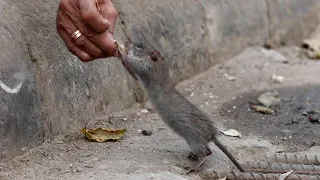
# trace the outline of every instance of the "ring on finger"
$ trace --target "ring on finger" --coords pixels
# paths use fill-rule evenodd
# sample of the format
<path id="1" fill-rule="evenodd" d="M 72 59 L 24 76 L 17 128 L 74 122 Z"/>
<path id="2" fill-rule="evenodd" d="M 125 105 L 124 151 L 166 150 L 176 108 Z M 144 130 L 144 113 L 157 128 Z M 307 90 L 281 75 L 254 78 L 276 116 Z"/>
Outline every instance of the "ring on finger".
<path id="1" fill-rule="evenodd" d="M 79 36 L 75 41 L 74 39 L 74 43 L 78 46 L 82 46 L 87 43 L 84 41 L 87 41 L 87 38 L 84 36 L 79 37 L 81 36 Z"/>
<path id="2" fill-rule="evenodd" d="M 95 58 L 102 57 L 104 54 L 104 52 L 93 44 L 86 36 L 83 35 L 81 36 L 77 39 L 74 42 L 74 43 L 77 47 L 83 51 L 88 53 L 91 56 Z"/>
<path id="3" fill-rule="evenodd" d="M 80 31 L 78 30 L 77 30 L 72 34 L 71 39 L 71 41 L 74 42 L 82 35 Z"/>

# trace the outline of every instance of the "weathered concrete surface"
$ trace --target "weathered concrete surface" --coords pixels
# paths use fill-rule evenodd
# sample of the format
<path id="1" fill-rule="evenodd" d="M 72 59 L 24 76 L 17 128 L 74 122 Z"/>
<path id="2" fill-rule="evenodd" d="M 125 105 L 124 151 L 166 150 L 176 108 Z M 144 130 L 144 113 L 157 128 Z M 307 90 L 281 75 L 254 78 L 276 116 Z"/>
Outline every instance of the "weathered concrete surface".
<path id="1" fill-rule="evenodd" d="M 271 42 L 273 46 L 281 44 L 282 45 L 288 45 L 297 43 L 301 43 L 301 38 L 305 38 L 311 32 L 316 28 L 319 23 L 319 10 L 320 2 L 317 0 L 311 0 L 307 1 L 299 0 L 266 0 L 266 2 L 268 9 L 267 15 L 269 23 L 269 35 L 270 37 L 269 42 Z"/>
<path id="2" fill-rule="evenodd" d="M 83 63 L 69 53 L 55 31 L 55 22 L 56 12 L 58 1 L 37 1 L 32 0 L 28 1 L 21 1 L 17 4 L 25 13 L 24 21 L 25 25 L 24 31 L 27 35 L 26 40 L 29 44 L 30 54 L 34 65 L 39 87 L 41 100 L 41 118 L 44 122 L 47 137 L 66 133 L 80 128 L 93 114 L 102 113 L 127 107 L 131 105 L 133 101 L 133 92 L 130 88 L 130 85 L 121 64 L 114 59 L 92 62 L 94 63 Z"/>
<path id="3" fill-rule="evenodd" d="M 264 0 L 251 0 L 229 1 L 216 1 L 212 2 L 208 0 L 204 5 L 204 7 L 206 14 L 206 33 L 205 37 L 206 43 L 205 47 L 205 52 L 207 52 L 207 60 L 211 61 L 209 65 L 215 64 L 218 59 L 220 61 L 228 59 L 236 53 L 242 50 L 246 46 L 254 44 L 261 44 L 268 39 L 268 23 L 266 14 L 267 10 L 267 7 Z"/>
<path id="4" fill-rule="evenodd" d="M 41 111 L 39 112 L 30 110 L 28 116 L 37 118 L 36 125 L 31 125 L 36 130 L 42 123 L 46 138 L 50 138 L 57 135 L 63 135 L 69 132 L 78 131 L 89 119 L 98 114 L 107 114 L 133 105 L 138 101 L 144 101 L 143 93 L 137 83 L 132 80 L 119 62 L 115 59 L 101 60 L 89 63 L 83 63 L 69 53 L 56 33 L 55 23 L 56 11 L 58 7 L 58 1 L 46 1 L 34 0 L 18 1 L 0 0 L 1 4 L 7 4 L 1 14 L 8 13 L 0 20 L 1 28 L 6 21 L 14 24 L 5 30 L 17 33 L 14 42 L 5 41 L 1 47 L 11 47 L 15 43 L 20 45 L 11 52 L 20 52 L 24 58 L 25 64 L 30 65 L 30 59 L 33 65 L 26 68 L 31 80 L 29 88 L 35 88 L 35 96 L 39 96 L 40 100 L 29 96 L 34 102 L 32 107 Z M 288 21 L 293 17 L 307 16 L 318 10 L 319 1 L 309 1 L 305 4 L 298 1 L 286 1 L 286 3 L 272 6 L 261 0 L 217 1 L 192 1 L 182 0 L 178 2 L 166 0 L 160 1 L 148 1 L 140 0 L 134 1 L 120 0 L 114 2 L 120 14 L 116 27 L 116 40 L 123 41 L 129 38 L 149 43 L 162 52 L 166 58 L 170 58 L 171 74 L 175 82 L 182 80 L 207 69 L 212 65 L 228 58 L 248 45 L 255 44 L 263 44 L 270 36 L 270 22 L 276 22 L 280 17 L 282 21 Z M 6 123 L 13 112 L 18 112 L 22 109 L 26 109 L 27 105 L 23 104 L 21 99 L 15 99 L 13 95 L 8 96 L 8 101 L 21 106 L 9 111 L 4 109 L 2 114 Z M 274 29 L 281 29 L 289 35 L 292 24 L 275 23 Z M 281 6 L 289 8 L 291 12 L 290 16 L 281 16 Z M 11 58 L 1 58 L 1 64 L 6 64 L 14 61 L 14 56 L 7 56 Z M 0 68 L 2 73 L 12 69 L 8 64 Z M 306 21 L 301 22 L 301 18 L 291 20 L 294 23 L 300 22 L 301 28 Z M 1 133 L 8 132 L 8 127 L 0 125 Z M 23 85 L 20 91 L 26 93 L 32 92 Z M 274 18 L 268 18 L 267 13 L 275 11 Z M 14 69 L 23 68 L 20 61 Z M 32 140 L 34 143 L 41 142 L 41 138 Z M 299 40 L 301 36 L 294 36 L 289 38 Z M 318 20 L 316 16 L 310 16 L 311 20 Z M 7 138 L 11 139 L 17 135 L 14 133 Z M 136 31 L 131 30 L 132 25 L 136 25 Z M 303 6 L 303 13 L 296 11 Z M 309 29 L 302 29 L 304 33 L 308 34 Z M 36 76 L 37 84 L 31 79 Z M 12 121 L 18 122 L 16 115 Z M 5 31 L 1 29 L 1 36 Z M 29 130 L 24 137 L 28 137 Z M 23 146 L 16 146 L 18 150 Z M 0 53 L 6 52 L 5 48 Z M 1 142 L 0 147 L 4 147 Z"/>
<path id="5" fill-rule="evenodd" d="M 190 164 L 186 159 L 189 149 L 185 141 L 170 130 L 154 111 L 151 106 L 147 113 L 142 113 L 141 108 L 135 107 L 119 112 L 115 112 L 106 116 L 98 117 L 89 124 L 89 128 L 105 126 L 104 127 L 124 128 L 128 130 L 121 142 L 94 143 L 87 140 L 79 132 L 45 143 L 26 154 L 9 162 L 0 164 L 0 180 L 32 180 L 36 179 L 47 180 L 112 180 L 116 179 L 123 180 L 131 179 L 146 180 L 152 179 L 159 180 L 174 180 L 178 179 L 199 180 L 201 176 L 213 171 L 220 172 L 230 172 L 234 167 L 224 154 L 212 144 L 213 154 L 201 168 L 201 173 L 185 175 L 185 167 Z M 262 115 L 251 121 L 250 127 L 240 127 L 235 123 L 240 120 L 239 125 L 251 120 L 229 116 L 239 109 L 244 109 L 239 115 L 239 117 L 256 113 L 243 108 L 257 96 L 247 99 L 243 94 L 258 90 L 268 91 L 279 88 L 302 87 L 320 85 L 320 62 L 298 57 L 296 48 L 284 48 L 276 52 L 269 52 L 260 47 L 249 47 L 228 61 L 222 63 L 197 76 L 182 82 L 176 87 L 182 94 L 198 107 L 205 111 L 217 125 L 219 130 L 236 129 L 242 134 L 242 138 L 223 136 L 219 137 L 231 153 L 244 165 L 248 162 L 266 162 L 268 156 L 272 156 L 277 152 L 292 154 L 306 154 L 310 156 L 320 153 L 319 132 L 315 130 L 320 124 L 313 124 L 305 119 L 307 124 L 301 121 L 299 125 L 280 126 L 280 132 L 279 127 L 275 125 L 288 123 L 280 117 L 275 115 L 275 123 L 259 122 L 266 121 L 271 115 Z M 310 149 L 310 144 L 301 144 L 301 139 L 293 134 L 289 141 L 290 132 L 296 131 L 303 135 L 310 130 L 307 126 L 317 126 L 311 129 L 316 132 L 313 137 L 303 136 L 307 139 L 317 140 Z M 282 84 L 273 83 L 269 77 L 274 73 L 285 77 Z M 225 117 L 220 114 L 225 104 L 230 105 L 230 114 Z M 281 94 L 282 100 L 300 98 L 291 94 Z M 140 130 L 144 129 L 153 131 L 152 136 L 143 136 Z M 279 141 L 275 139 L 279 133 L 285 133 L 286 140 Z M 235 76 L 235 81 L 228 80 L 224 75 L 226 73 Z M 287 58 L 287 63 L 279 62 L 279 55 Z M 267 137 L 263 135 L 265 131 L 274 132 Z M 297 114 L 288 114 L 293 119 Z M 305 94 L 304 89 L 298 95 Z M 238 105 L 240 100 L 243 106 Z M 298 146 L 304 148 L 294 148 Z"/>
<path id="6" fill-rule="evenodd" d="M 40 121 L 40 116 L 39 95 L 37 85 L 34 74 L 32 65 L 28 54 L 27 47 L 23 39 L 23 34 L 18 30 L 21 28 L 18 24 L 14 23 L 16 18 L 22 18 L 19 13 L 19 9 L 11 6 L 10 3 L 0 1 L 0 18 L 1 16 L 0 28 L 0 107 L 0 159 L 8 159 L 14 155 L 23 153 L 29 148 L 38 145 L 43 139 L 43 132 L 42 121 Z"/>

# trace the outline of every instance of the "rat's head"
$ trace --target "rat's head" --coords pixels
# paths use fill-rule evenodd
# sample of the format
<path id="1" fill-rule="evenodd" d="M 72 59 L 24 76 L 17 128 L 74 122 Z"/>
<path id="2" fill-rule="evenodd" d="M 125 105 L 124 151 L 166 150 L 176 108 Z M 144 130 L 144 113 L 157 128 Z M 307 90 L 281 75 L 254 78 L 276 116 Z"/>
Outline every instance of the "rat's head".
<path id="1" fill-rule="evenodd" d="M 123 61 L 131 70 L 132 71 L 142 79 L 144 80 L 165 79 L 166 79 L 167 73 L 164 60 L 159 51 L 153 49 L 145 44 L 141 43 L 130 42 L 126 42 L 124 46 L 125 46 L 126 52 L 121 52 L 121 56 L 123 60 Z"/>

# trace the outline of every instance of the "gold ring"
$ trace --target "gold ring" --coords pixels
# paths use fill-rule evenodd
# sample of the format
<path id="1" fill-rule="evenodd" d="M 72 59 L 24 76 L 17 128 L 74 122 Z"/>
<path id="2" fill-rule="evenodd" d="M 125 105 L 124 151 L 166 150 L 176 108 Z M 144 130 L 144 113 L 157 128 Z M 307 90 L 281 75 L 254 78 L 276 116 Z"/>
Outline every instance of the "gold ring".
<path id="1" fill-rule="evenodd" d="M 74 32 L 71 37 L 71 40 L 74 42 L 82 35 L 79 30 L 78 30 Z"/>

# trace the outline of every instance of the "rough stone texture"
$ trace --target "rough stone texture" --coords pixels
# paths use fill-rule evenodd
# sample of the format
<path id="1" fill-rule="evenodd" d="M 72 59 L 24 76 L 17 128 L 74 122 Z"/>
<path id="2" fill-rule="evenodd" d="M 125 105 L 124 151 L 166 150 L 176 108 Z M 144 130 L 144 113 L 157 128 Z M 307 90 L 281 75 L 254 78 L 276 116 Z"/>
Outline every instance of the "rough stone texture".
<path id="1" fill-rule="evenodd" d="M 102 60 L 90 63 L 83 63 L 74 56 L 70 54 L 56 33 L 55 26 L 56 10 L 58 5 L 58 1 L 38 1 L 30 0 L 28 1 L 20 1 L 16 4 L 23 10 L 25 16 L 24 21 L 24 29 L 26 37 L 30 51 L 30 55 L 34 65 L 39 87 L 41 100 L 41 118 L 44 122 L 44 127 L 47 137 L 66 134 L 71 131 L 79 130 L 93 115 L 110 111 L 117 110 L 130 106 L 133 102 L 133 92 L 130 88 L 130 85 L 121 64 L 114 59 Z"/>
<path id="2" fill-rule="evenodd" d="M 306 1 L 300 0 L 266 0 L 266 2 L 268 9 L 269 31 L 270 40 L 273 46 L 282 45 L 287 45 L 297 43 L 301 43 L 301 38 L 304 38 L 310 34 L 316 27 L 319 23 L 319 11 L 320 1 L 316 0 L 310 0 Z"/>
<path id="3" fill-rule="evenodd" d="M 264 0 L 248 0 L 226 1 L 213 1 L 208 0 L 204 5 L 204 9 L 206 13 L 205 19 L 206 35 L 205 39 L 206 41 L 205 50 L 208 54 L 206 59 L 209 61 L 208 65 L 214 64 L 218 61 L 226 60 L 247 46 L 255 44 L 260 44 L 268 39 L 268 23 L 266 14 L 267 10 L 267 7 Z"/>
<path id="4" fill-rule="evenodd" d="M 0 125 L 0 134 L 8 134 L 6 138 L 14 141 L 18 140 L 27 143 L 36 143 L 41 142 L 43 136 L 31 138 L 37 134 L 44 132 L 46 138 L 77 131 L 96 115 L 100 115 L 132 106 L 136 101 L 140 102 L 146 99 L 138 83 L 134 82 L 119 62 L 115 59 L 99 60 L 88 63 L 83 63 L 69 53 L 56 33 L 55 20 L 59 1 L 39 0 L 12 1 L 6 0 L 0 0 L 2 9 L 0 13 L 2 18 L 0 22 L 2 43 L 0 47 L 1 80 L 11 87 L 15 87 L 17 82 L 9 79 L 8 73 L 25 72 L 25 80 L 18 94 L 6 94 L 1 97 L 2 114 L 3 121 Z M 190 77 L 231 56 L 245 47 L 254 44 L 263 44 L 273 34 L 285 35 L 293 39 L 301 39 L 300 34 L 294 33 L 295 37 L 290 37 L 291 29 L 295 23 L 303 27 L 306 23 L 312 27 L 313 23 L 302 21 L 303 17 L 309 17 L 310 22 L 315 22 L 319 19 L 314 14 L 318 8 L 316 0 L 305 3 L 301 1 L 282 1 L 272 2 L 260 0 L 218 1 L 198 1 L 182 0 L 178 2 L 166 0 L 158 1 L 151 1 L 139 0 L 135 1 L 125 0 L 114 1 L 119 13 L 119 18 L 115 29 L 116 39 L 122 42 L 129 38 L 145 42 L 160 50 L 166 58 L 170 59 L 171 75 L 175 82 Z M 24 131 L 10 131 L 9 123 L 26 129 Z M 16 151 L 0 141 L 0 146 L 12 152 Z M 15 149 L 20 149 L 25 146 L 27 150 L 31 146 L 18 144 Z M 12 113 L 21 111 L 25 113 L 22 120 L 22 116 Z M 301 29 L 307 35 L 311 29 Z M 5 102 L 10 102 L 12 109 L 5 109 L 9 104 Z M 291 13 L 285 13 L 282 9 L 289 9 Z M 34 130 L 27 130 L 27 125 Z M 31 103 L 23 103 L 24 99 Z M 12 36 L 13 40 L 7 39 Z M 2 89 L 1 93 L 5 93 Z"/>
<path id="5" fill-rule="evenodd" d="M 19 30 L 20 29 L 19 24 L 12 23 L 17 18 L 21 18 L 18 9 L 9 3 L 0 1 L 0 15 L 1 19 L 0 26 L 0 88 L 0 149 L 0 159 L 7 159 L 14 155 L 22 153 L 28 148 L 33 147 L 39 143 L 43 138 L 43 132 L 42 123 L 39 118 L 40 112 L 38 88 L 35 79 L 32 66 L 22 35 Z M 15 13 L 15 17 L 10 16 Z"/>

